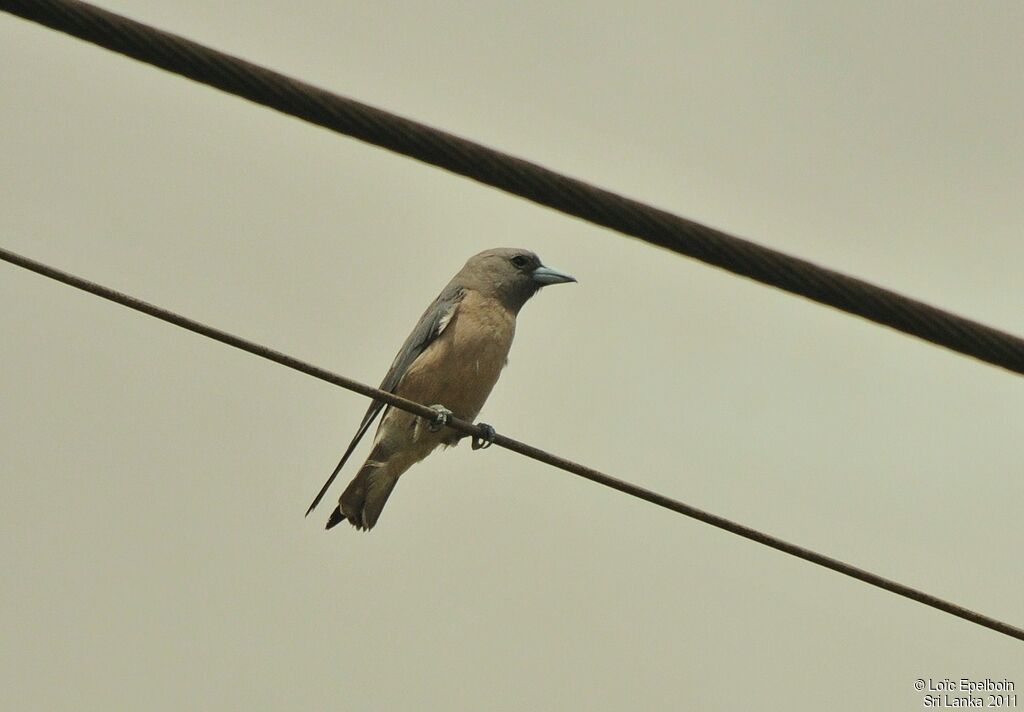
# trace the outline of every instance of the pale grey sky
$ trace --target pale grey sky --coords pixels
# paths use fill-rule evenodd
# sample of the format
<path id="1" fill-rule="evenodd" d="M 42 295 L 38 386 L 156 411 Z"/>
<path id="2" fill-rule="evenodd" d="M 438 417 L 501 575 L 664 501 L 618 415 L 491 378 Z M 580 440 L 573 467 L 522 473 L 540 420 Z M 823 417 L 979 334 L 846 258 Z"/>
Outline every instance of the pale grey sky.
<path id="1" fill-rule="evenodd" d="M 4 264 L 0 268 L 0 430 L 2 594 L 0 683 L 14 709 L 723 710 L 920 709 L 916 678 L 1009 677 L 1024 695 L 1024 648 L 1019 642 L 500 450 L 438 452 L 404 477 L 373 533 L 322 529 L 327 510 L 301 517 L 365 410 L 365 399 Z M 1 245 L 373 384 L 377 383 L 422 310 L 470 254 L 492 246 L 528 246 L 581 283 L 544 291 L 523 310 L 510 363 L 481 416 L 499 431 L 1021 626 L 1024 391 L 1019 377 L 249 104 L 12 17 L 0 14 Z M 120 0 L 103 6 L 326 87 L 1009 330 L 1023 334 L 1024 5 L 1015 2 L 805 3 L 597 3 L 159 2 Z"/>

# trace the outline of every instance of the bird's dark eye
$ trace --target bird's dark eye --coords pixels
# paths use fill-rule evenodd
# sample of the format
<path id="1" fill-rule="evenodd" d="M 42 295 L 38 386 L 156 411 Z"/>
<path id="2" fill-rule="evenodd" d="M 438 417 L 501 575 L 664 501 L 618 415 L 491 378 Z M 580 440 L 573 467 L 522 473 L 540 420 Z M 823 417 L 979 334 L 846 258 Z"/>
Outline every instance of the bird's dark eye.
<path id="1" fill-rule="evenodd" d="M 512 258 L 511 262 L 515 267 L 520 268 L 525 267 L 528 262 L 527 258 L 521 255 L 519 255 Z"/>

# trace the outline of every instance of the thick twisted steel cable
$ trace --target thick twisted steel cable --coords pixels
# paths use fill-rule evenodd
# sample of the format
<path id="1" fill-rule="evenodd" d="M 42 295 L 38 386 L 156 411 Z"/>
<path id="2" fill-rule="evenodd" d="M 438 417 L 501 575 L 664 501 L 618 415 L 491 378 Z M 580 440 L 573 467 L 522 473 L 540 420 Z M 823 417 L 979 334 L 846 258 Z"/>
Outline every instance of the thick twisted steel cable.
<path id="1" fill-rule="evenodd" d="M 788 542 L 747 526 L 708 512 L 502 435 L 493 434 L 493 444 L 637 498 L 864 582 L 1014 638 L 1024 641 L 1024 629 L 1017 627 L 836 559 Z M 390 405 L 432 420 L 437 413 L 428 407 L 366 385 L 301 360 L 122 293 L 1 248 L 0 260 L 7 262 L 212 339 L 368 397 L 382 400 Z M 468 435 L 486 438 L 491 434 L 477 425 L 453 417 L 448 426 Z"/>
<path id="2" fill-rule="evenodd" d="M 434 165 L 588 221 L 856 315 L 1018 373 L 1024 373 L 1024 339 L 846 275 L 748 241 L 635 201 L 464 139 L 335 94 L 155 28 L 76 0 L 0 0 L 0 9 L 321 126 Z"/>

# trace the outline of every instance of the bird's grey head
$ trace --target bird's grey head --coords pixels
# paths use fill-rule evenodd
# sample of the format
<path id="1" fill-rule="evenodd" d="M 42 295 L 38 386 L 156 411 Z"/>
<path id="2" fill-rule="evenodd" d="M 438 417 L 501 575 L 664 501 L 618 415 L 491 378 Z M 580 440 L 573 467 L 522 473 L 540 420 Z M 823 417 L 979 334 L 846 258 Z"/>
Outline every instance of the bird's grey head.
<path id="1" fill-rule="evenodd" d="M 456 277 L 461 286 L 479 291 L 483 294 L 498 298 L 510 308 L 517 312 L 527 300 L 543 286 L 577 281 L 573 276 L 543 265 L 536 254 L 528 250 L 516 248 L 497 248 L 482 252 L 470 258 Z"/>

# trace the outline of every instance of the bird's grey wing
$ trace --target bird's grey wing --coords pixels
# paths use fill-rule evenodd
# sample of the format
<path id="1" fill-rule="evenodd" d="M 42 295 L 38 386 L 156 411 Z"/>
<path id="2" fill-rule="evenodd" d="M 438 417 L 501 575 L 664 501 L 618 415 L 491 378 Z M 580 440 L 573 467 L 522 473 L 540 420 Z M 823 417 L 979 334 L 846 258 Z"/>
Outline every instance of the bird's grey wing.
<path id="1" fill-rule="evenodd" d="M 402 346 L 379 387 L 382 391 L 393 392 L 412 363 L 444 330 L 450 322 L 463 296 L 463 291 L 461 287 L 449 285 L 425 311 L 411 333 Z M 373 400 L 367 410 L 352 440 L 338 464 L 307 510 L 307 516 L 319 503 L 350 456 L 385 405 L 383 401 Z"/>

